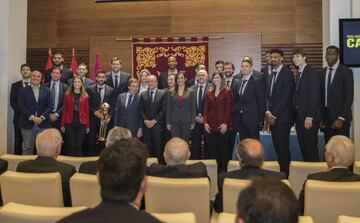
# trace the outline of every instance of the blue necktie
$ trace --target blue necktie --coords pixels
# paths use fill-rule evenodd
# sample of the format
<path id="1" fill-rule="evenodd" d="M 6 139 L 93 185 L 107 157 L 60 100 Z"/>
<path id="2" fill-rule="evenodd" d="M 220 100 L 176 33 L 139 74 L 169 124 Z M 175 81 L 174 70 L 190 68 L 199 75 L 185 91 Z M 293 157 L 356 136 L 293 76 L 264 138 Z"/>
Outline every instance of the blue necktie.
<path id="1" fill-rule="evenodd" d="M 132 98 L 133 96 L 134 95 L 130 94 L 129 95 L 126 108 L 128 110 L 130 107 L 132 102 Z"/>

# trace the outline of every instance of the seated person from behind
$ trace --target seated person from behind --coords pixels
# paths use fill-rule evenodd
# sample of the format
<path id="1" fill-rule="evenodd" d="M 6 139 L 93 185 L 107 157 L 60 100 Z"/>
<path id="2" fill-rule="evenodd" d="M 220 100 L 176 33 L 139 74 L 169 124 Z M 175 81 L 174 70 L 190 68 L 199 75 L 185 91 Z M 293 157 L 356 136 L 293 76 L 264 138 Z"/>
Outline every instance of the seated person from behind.
<path id="1" fill-rule="evenodd" d="M 32 173 L 46 173 L 59 172 L 61 176 L 63 194 L 64 202 L 64 206 L 71 206 L 71 202 L 69 184 L 69 180 L 72 175 L 76 172 L 74 166 L 56 160 L 61 151 L 61 146 L 63 141 L 60 132 L 54 128 L 50 128 L 52 129 L 47 129 L 38 134 L 36 138 L 36 145 L 38 157 L 34 160 L 27 160 L 19 163 L 17 167 L 17 172 Z"/>
<path id="2" fill-rule="evenodd" d="M 166 165 L 160 164 L 152 164 L 148 169 L 147 175 L 152 176 L 171 178 L 195 178 L 208 177 L 206 167 L 202 162 L 195 163 L 190 165 L 185 165 L 186 160 L 188 160 L 190 156 L 189 146 L 182 138 L 174 137 L 168 141 L 165 147 L 164 153 L 164 157 Z"/>
<path id="3" fill-rule="evenodd" d="M 224 180 L 225 178 L 242 179 L 250 179 L 254 177 L 273 177 L 279 179 L 286 179 L 286 175 L 284 173 L 261 169 L 264 159 L 264 151 L 263 146 L 259 140 L 247 138 L 241 141 L 237 147 L 237 156 L 239 160 L 240 169 L 220 174 L 218 178 L 218 192 L 215 199 L 215 205 L 214 207 L 217 212 L 221 212 L 223 210 L 222 203 L 222 191 Z"/>
<path id="4" fill-rule="evenodd" d="M 146 168 L 146 162 L 148 155 L 145 145 L 135 138 L 125 139 L 117 141 L 112 145 L 104 149 L 100 156 L 98 163 L 99 168 L 98 179 L 100 186 L 102 202 L 94 208 L 81 211 L 64 218 L 58 223 L 97 223 L 101 222 L 112 223 L 119 223 L 123 222 L 130 223 L 161 223 L 159 221 L 146 212 L 139 210 L 140 204 L 145 191 L 147 183 Z"/>
<path id="5" fill-rule="evenodd" d="M 260 178 L 255 180 L 246 188 L 240 193 L 237 203 L 236 223 L 264 223 L 262 222 L 271 223 L 298 223 L 299 209 L 294 192 L 285 184 L 279 180 L 274 178 Z"/>
<path id="6" fill-rule="evenodd" d="M 113 145 L 116 141 L 123 139 L 128 139 L 132 137 L 131 131 L 127 129 L 122 127 L 113 127 L 108 133 L 108 135 L 106 139 L 106 147 Z M 96 174 L 98 171 L 98 161 L 89 161 L 82 163 L 79 168 L 79 173 L 90 174 Z"/>
<path id="7" fill-rule="evenodd" d="M 360 175 L 352 173 L 348 168 L 353 165 L 354 161 L 355 153 L 355 146 L 351 140 L 345 136 L 337 135 L 332 137 L 326 145 L 325 150 L 325 160 L 327 164 L 331 171 L 325 171 L 316 173 L 308 174 L 307 179 L 324 181 L 343 182 L 347 182 L 360 181 Z M 302 191 L 300 192 L 299 199 L 300 206 L 302 213 L 304 206 L 304 190 L 306 181 L 305 180 Z"/>

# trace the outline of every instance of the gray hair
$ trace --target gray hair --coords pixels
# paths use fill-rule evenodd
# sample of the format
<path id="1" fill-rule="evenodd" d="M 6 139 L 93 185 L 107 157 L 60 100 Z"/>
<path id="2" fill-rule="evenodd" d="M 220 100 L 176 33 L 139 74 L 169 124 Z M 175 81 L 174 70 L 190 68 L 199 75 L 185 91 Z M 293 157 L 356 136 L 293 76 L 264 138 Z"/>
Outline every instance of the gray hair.
<path id="1" fill-rule="evenodd" d="M 168 141 L 165 147 L 164 154 L 167 165 L 172 165 L 185 164 L 186 160 L 189 158 L 190 153 L 188 143 L 182 139 L 177 137 L 174 137 Z"/>
<path id="2" fill-rule="evenodd" d="M 259 141 L 255 139 L 251 139 L 247 138 L 249 139 L 245 139 L 240 142 L 237 148 L 237 154 L 240 160 L 240 166 L 244 166 L 259 167 L 259 168 L 263 165 L 264 157 L 264 150 L 263 146 L 260 141 Z"/>
<path id="3" fill-rule="evenodd" d="M 347 167 L 351 166 L 354 162 L 355 151 L 355 147 L 354 144 L 348 137 L 340 135 L 336 135 L 331 138 L 326 145 L 326 152 L 331 153 L 333 156 L 335 165 L 339 166 L 343 166 Z"/>
<path id="4" fill-rule="evenodd" d="M 106 147 L 113 145 L 116 141 L 123 139 L 128 139 L 132 138 L 132 136 L 131 131 L 125 128 L 121 127 L 115 127 L 110 130 L 106 139 Z"/>
<path id="5" fill-rule="evenodd" d="M 48 157 L 54 157 L 58 155 L 57 152 L 58 146 L 61 146 L 63 140 L 59 130 L 58 130 L 54 128 L 52 128 L 44 130 L 37 135 L 36 139 L 36 143 L 37 151 L 38 155 Z"/>

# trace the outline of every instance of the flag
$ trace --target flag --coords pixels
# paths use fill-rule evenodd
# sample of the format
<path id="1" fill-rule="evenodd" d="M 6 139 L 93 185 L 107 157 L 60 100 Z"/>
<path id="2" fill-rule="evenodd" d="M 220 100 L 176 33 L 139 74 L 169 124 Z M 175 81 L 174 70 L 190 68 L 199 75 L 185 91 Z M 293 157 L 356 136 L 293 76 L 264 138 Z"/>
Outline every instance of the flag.
<path id="1" fill-rule="evenodd" d="M 75 50 L 73 47 L 72 52 L 72 58 L 70 68 L 72 70 L 73 74 L 74 77 L 76 74 L 77 67 L 78 67 L 76 58 L 75 54 Z"/>
<path id="2" fill-rule="evenodd" d="M 48 53 L 48 57 L 47 62 L 45 67 L 45 71 L 48 70 L 53 67 L 52 59 L 52 55 L 51 48 L 49 48 Z"/>
<path id="3" fill-rule="evenodd" d="M 99 55 L 96 55 L 96 60 L 93 73 L 92 78 L 92 80 L 96 81 L 96 73 L 101 69 L 101 65 Z"/>

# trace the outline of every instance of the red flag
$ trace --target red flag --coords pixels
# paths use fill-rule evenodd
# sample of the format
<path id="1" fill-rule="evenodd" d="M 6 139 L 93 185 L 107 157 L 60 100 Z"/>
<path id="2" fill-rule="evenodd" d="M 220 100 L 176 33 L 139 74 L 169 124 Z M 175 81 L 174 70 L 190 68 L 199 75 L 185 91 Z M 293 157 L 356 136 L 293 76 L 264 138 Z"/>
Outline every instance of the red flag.
<path id="1" fill-rule="evenodd" d="M 72 52 L 72 58 L 70 68 L 72 70 L 73 74 L 74 77 L 76 75 L 76 71 L 78 67 L 76 58 L 75 54 L 75 50 L 73 47 Z"/>
<path id="2" fill-rule="evenodd" d="M 48 55 L 48 57 L 47 62 L 45 67 L 45 71 L 53 67 L 52 58 L 51 48 L 49 48 Z"/>
<path id="3" fill-rule="evenodd" d="M 96 80 L 96 76 L 97 72 L 101 69 L 101 65 L 99 55 L 96 55 L 96 60 L 93 73 L 92 78 L 95 82 Z"/>

